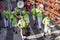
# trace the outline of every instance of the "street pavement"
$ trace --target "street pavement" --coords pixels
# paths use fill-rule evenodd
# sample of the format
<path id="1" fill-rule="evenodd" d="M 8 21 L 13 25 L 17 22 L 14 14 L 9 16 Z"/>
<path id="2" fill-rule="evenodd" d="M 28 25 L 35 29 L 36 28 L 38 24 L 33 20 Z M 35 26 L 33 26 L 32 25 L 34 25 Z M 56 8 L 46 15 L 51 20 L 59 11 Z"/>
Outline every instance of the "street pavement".
<path id="1" fill-rule="evenodd" d="M 55 30 L 53 31 L 51 36 L 47 35 L 45 36 L 47 37 L 44 37 L 44 33 L 43 32 L 41 33 L 36 33 L 36 34 L 34 33 L 38 31 L 33 32 L 35 31 L 32 30 L 38 30 L 36 29 L 31 28 L 30 31 L 31 29 L 31 35 L 27 37 L 27 39 L 32 40 L 54 40 L 59 36 L 60 36 L 60 30 Z M 17 35 L 15 32 L 14 32 L 9 28 L 2 28 L 0 35 L 0 40 L 21 40 L 21 34 L 20 36 L 19 31 Z M 59 37 L 59 38 L 60 38 L 60 37 Z"/>
<path id="2" fill-rule="evenodd" d="M 0 40 L 5 40 L 6 38 L 7 33 L 7 29 L 2 28 L 2 30 L 0 32 Z"/>
<path id="3" fill-rule="evenodd" d="M 43 27 L 42 25 L 42 30 L 39 30 L 37 24 L 35 26 L 33 23 L 32 15 L 30 15 L 30 25 L 32 25 L 28 28 L 30 28 L 30 36 L 27 37 L 27 39 L 32 40 L 55 40 L 55 37 L 56 39 L 59 35 L 60 37 L 60 28 L 59 30 L 60 27 L 56 26 L 52 28 L 53 30 L 52 31 L 52 35 L 50 36 L 51 35 L 46 35 L 46 37 L 44 37 Z M 1 31 L 0 36 L 0 40 L 21 40 L 21 36 L 19 32 L 19 30 L 17 35 L 16 33 L 11 30 L 13 29 L 7 28 L 2 28 Z"/>

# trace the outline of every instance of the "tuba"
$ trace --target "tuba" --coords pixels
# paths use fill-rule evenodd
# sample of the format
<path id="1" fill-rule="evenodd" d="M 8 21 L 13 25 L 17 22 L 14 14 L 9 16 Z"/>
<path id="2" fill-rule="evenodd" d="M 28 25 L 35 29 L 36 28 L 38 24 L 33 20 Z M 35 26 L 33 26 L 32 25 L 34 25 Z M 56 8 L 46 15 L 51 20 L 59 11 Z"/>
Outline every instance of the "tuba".
<path id="1" fill-rule="evenodd" d="M 23 8 L 24 6 L 24 2 L 23 1 L 19 1 L 17 4 L 18 9 L 19 8 Z"/>

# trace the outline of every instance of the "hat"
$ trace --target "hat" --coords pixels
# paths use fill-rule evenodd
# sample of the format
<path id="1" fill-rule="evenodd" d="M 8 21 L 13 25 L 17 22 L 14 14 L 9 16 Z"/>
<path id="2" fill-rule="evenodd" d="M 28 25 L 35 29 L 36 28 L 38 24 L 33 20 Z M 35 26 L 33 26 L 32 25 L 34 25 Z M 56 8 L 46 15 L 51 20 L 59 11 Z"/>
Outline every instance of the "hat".
<path id="1" fill-rule="evenodd" d="M 15 14 L 17 12 L 14 11 L 11 13 Z"/>

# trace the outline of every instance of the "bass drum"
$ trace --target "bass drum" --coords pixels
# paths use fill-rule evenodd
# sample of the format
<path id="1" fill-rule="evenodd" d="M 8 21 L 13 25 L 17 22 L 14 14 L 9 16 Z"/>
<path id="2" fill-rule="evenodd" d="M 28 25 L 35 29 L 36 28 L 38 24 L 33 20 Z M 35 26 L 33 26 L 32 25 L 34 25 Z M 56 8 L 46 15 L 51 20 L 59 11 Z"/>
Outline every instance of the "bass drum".
<path id="1" fill-rule="evenodd" d="M 17 4 L 18 9 L 19 8 L 23 8 L 24 6 L 24 2 L 23 1 L 19 1 Z"/>

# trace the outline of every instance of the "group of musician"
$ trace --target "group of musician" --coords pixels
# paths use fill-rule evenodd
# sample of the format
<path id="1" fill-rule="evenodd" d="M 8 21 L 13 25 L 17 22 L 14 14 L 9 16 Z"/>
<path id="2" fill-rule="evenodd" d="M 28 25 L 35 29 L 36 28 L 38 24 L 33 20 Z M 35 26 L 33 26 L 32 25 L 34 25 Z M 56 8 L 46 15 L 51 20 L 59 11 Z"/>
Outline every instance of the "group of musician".
<path id="1" fill-rule="evenodd" d="M 52 33 L 50 32 L 51 31 L 49 27 L 50 24 L 50 17 L 49 17 L 50 15 L 44 16 L 44 19 L 43 16 L 45 12 L 45 10 L 44 10 L 44 5 L 41 3 L 38 4 L 37 3 L 35 4 L 34 2 L 30 4 L 29 2 L 28 3 L 24 2 L 25 3 L 24 7 L 21 9 L 17 7 L 16 8 L 14 8 L 14 10 L 10 11 L 5 7 L 5 10 L 3 11 L 3 15 L 4 15 L 4 25 L 5 25 L 5 28 L 9 27 L 9 23 L 10 23 L 10 28 L 12 28 L 14 32 L 16 32 L 17 33 L 18 27 L 21 31 L 20 33 L 22 37 L 22 40 L 24 40 L 23 37 L 26 37 L 27 33 L 29 33 L 28 31 L 30 31 L 29 28 L 31 25 L 30 25 L 30 16 L 31 14 L 33 15 L 31 16 L 33 18 L 34 26 L 38 24 L 37 28 L 40 30 L 42 29 L 42 24 L 44 24 L 44 34 L 48 33 L 50 35 Z M 35 29 L 35 30 L 37 30 Z M 47 12 L 47 11 L 46 11 Z M 28 31 L 27 30 L 28 30 Z"/>

